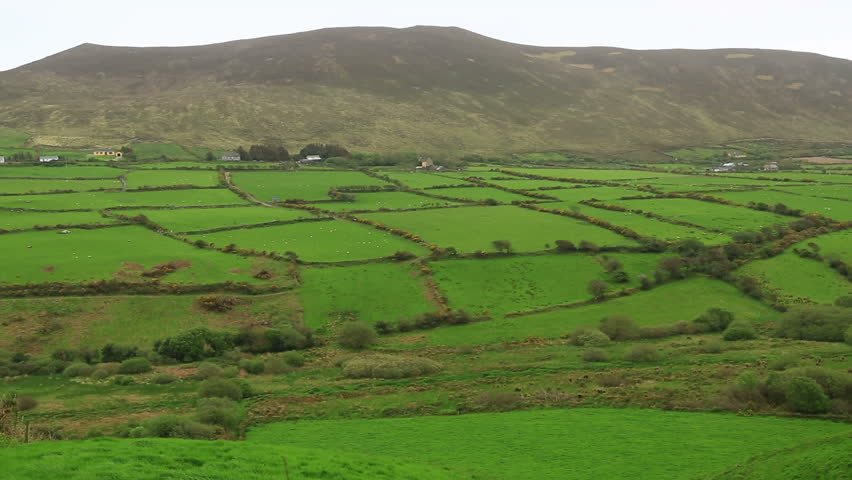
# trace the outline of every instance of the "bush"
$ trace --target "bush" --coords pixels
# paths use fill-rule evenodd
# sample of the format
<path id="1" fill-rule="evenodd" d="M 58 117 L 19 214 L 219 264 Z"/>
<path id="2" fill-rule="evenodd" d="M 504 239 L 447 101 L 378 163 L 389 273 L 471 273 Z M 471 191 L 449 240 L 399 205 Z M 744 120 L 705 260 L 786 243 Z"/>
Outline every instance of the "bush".
<path id="1" fill-rule="evenodd" d="M 109 363 L 114 362 L 118 363 L 138 355 L 138 347 L 123 345 L 119 345 L 110 343 L 105 345 L 101 350 L 101 361 Z"/>
<path id="2" fill-rule="evenodd" d="M 834 303 L 835 306 L 847 308 L 852 308 L 852 296 L 848 295 L 846 296 L 842 296 L 837 298 Z"/>
<path id="3" fill-rule="evenodd" d="M 711 340 L 703 343 L 699 345 L 698 349 L 699 353 L 712 354 L 717 354 L 723 352 L 722 343 L 716 340 Z"/>
<path id="4" fill-rule="evenodd" d="M 295 367 L 299 367 L 304 366 L 305 362 L 303 355 L 297 352 L 293 351 L 282 353 L 281 358 L 290 366 Z"/>
<path id="5" fill-rule="evenodd" d="M 184 417 L 180 417 L 173 415 L 167 415 L 147 420 L 142 423 L 145 436 L 167 438 L 207 439 L 212 438 L 215 432 L 214 428 Z M 133 436 L 134 428 L 131 432 L 131 436 Z"/>
<path id="6" fill-rule="evenodd" d="M 852 345 L 852 326 L 851 326 L 845 331 L 844 335 L 844 339 L 846 344 Z"/>
<path id="7" fill-rule="evenodd" d="M 609 354 L 605 351 L 601 349 L 596 348 L 592 348 L 584 351 L 581 357 L 583 361 L 590 362 L 605 362 L 609 361 Z"/>
<path id="8" fill-rule="evenodd" d="M 209 398 L 214 397 L 231 399 L 235 401 L 240 401 L 243 397 L 243 391 L 240 385 L 236 381 L 219 378 L 212 378 L 201 383 L 198 394 L 200 398 Z"/>
<path id="9" fill-rule="evenodd" d="M 265 361 L 264 366 L 264 374 L 283 374 L 291 372 L 293 370 L 282 357 L 271 357 Z"/>
<path id="10" fill-rule="evenodd" d="M 625 355 L 624 359 L 631 362 L 638 363 L 658 362 L 661 358 L 661 356 L 656 347 L 652 345 L 643 344 L 634 347 Z"/>
<path id="11" fill-rule="evenodd" d="M 121 386 L 127 386 L 132 385 L 136 382 L 132 376 L 124 375 L 118 375 L 113 380 L 113 384 Z"/>
<path id="12" fill-rule="evenodd" d="M 762 392 L 762 382 L 756 373 L 749 371 L 745 371 L 739 375 L 733 385 L 728 388 L 726 392 L 728 397 L 739 402 L 754 404 L 761 404 L 765 401 Z"/>
<path id="13" fill-rule="evenodd" d="M 223 313 L 231 310 L 241 303 L 241 299 L 239 297 L 223 295 L 210 294 L 199 297 L 196 303 L 202 309 L 207 311 Z"/>
<path id="14" fill-rule="evenodd" d="M 475 397 L 474 402 L 483 408 L 499 410 L 509 410 L 514 408 L 522 399 L 518 393 L 511 392 L 488 391 L 480 394 Z"/>
<path id="15" fill-rule="evenodd" d="M 791 409 L 797 412 L 815 414 L 827 412 L 830 406 L 830 401 L 818 383 L 811 379 L 806 377 L 794 377 L 787 382 L 786 397 Z"/>
<path id="16" fill-rule="evenodd" d="M 818 383 L 826 394 L 832 398 L 852 398 L 852 376 L 848 373 L 821 367 L 810 366 L 791 369 L 787 372 L 789 375 L 809 378 Z"/>
<path id="17" fill-rule="evenodd" d="M 611 340 L 606 334 L 598 330 L 594 329 L 578 328 L 571 336 L 571 344 L 578 346 L 603 346 L 609 344 Z"/>
<path id="18" fill-rule="evenodd" d="M 847 308 L 834 306 L 817 305 L 815 306 L 801 306 L 792 308 L 781 316 L 775 332 L 775 336 L 796 339 L 835 342 L 844 342 L 844 334 L 852 325 L 852 316 Z"/>
<path id="19" fill-rule="evenodd" d="M 152 378 L 152 382 L 156 384 L 162 385 L 174 383 L 179 379 L 174 375 L 167 373 L 161 373 L 156 375 Z"/>
<path id="20" fill-rule="evenodd" d="M 599 329 L 611 339 L 617 341 L 624 341 L 639 338 L 639 329 L 633 321 L 625 315 L 621 314 L 614 314 L 603 318 L 600 323 Z"/>
<path id="21" fill-rule="evenodd" d="M 123 361 L 118 368 L 118 373 L 123 374 L 136 374 L 148 372 L 152 370 L 151 362 L 147 358 L 141 357 L 136 357 Z"/>
<path id="22" fill-rule="evenodd" d="M 203 380 L 212 378 L 217 377 L 223 377 L 224 373 L 222 368 L 215 364 L 207 362 L 203 362 L 198 365 L 196 370 L 195 377 Z"/>
<path id="23" fill-rule="evenodd" d="M 693 321 L 695 323 L 704 325 L 708 331 L 713 332 L 718 331 L 720 332 L 725 330 L 734 320 L 734 316 L 731 312 L 717 308 L 710 308 Z"/>
<path id="24" fill-rule="evenodd" d="M 357 321 L 352 321 L 344 324 L 338 336 L 338 343 L 345 348 L 354 349 L 363 349 L 376 343 L 376 332 L 365 323 Z"/>
<path id="25" fill-rule="evenodd" d="M 375 331 L 380 335 L 385 335 L 390 334 L 394 332 L 394 325 L 390 322 L 383 320 L 378 320 L 374 325 Z"/>
<path id="26" fill-rule="evenodd" d="M 263 360 L 259 359 L 245 359 L 240 361 L 239 365 L 241 369 L 245 370 L 247 373 L 256 375 L 264 372 L 264 364 Z"/>
<path id="27" fill-rule="evenodd" d="M 198 401 L 196 414 L 196 418 L 199 422 L 210 425 L 217 425 L 225 428 L 229 430 L 236 430 L 239 426 L 241 419 L 238 404 L 232 400 L 225 398 L 205 398 Z"/>
<path id="28" fill-rule="evenodd" d="M 15 399 L 16 404 L 18 411 L 28 411 L 33 409 L 38 406 L 38 401 L 33 397 L 26 395 L 18 395 Z"/>
<path id="29" fill-rule="evenodd" d="M 800 365 L 799 357 L 793 354 L 786 354 L 769 361 L 767 365 L 770 369 L 778 371 L 786 370 L 789 368 L 796 367 Z"/>
<path id="30" fill-rule="evenodd" d="M 385 355 L 371 355 L 369 356 L 352 358 L 343 364 L 342 376 L 349 378 L 405 378 L 430 374 L 438 371 L 442 368 L 438 363 L 426 358 L 416 357 Z"/>
<path id="31" fill-rule="evenodd" d="M 602 298 L 609 290 L 609 285 L 605 282 L 601 280 L 597 279 L 593 279 L 589 281 L 587 289 L 590 294 L 596 299 Z"/>
<path id="32" fill-rule="evenodd" d="M 63 376 L 70 378 L 81 377 L 87 377 L 91 375 L 94 371 L 95 367 L 82 362 L 78 362 L 70 365 L 63 370 Z"/>
<path id="33" fill-rule="evenodd" d="M 755 339 L 757 335 L 752 325 L 744 321 L 735 321 L 728 326 L 723 333 L 722 338 L 726 341 L 735 341 Z"/>
<path id="34" fill-rule="evenodd" d="M 182 362 L 192 362 L 220 355 L 234 347 L 234 336 L 226 332 L 215 332 L 203 327 L 199 327 L 156 342 L 154 346 L 155 352 Z"/>

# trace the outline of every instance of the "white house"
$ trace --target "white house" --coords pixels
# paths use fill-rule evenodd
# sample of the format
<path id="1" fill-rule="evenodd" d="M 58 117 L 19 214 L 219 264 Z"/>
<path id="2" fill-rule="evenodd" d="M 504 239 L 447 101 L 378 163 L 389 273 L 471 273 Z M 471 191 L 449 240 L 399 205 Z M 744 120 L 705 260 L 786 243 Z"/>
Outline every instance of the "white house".
<path id="1" fill-rule="evenodd" d="M 5 158 L 4 156 L 0 156 L 0 164 L 4 164 L 5 162 Z"/>
<path id="2" fill-rule="evenodd" d="M 235 152 L 230 152 L 223 154 L 221 158 L 222 161 L 241 161 L 241 157 L 239 153 Z"/>
<path id="3" fill-rule="evenodd" d="M 59 156 L 40 156 L 39 158 L 39 162 L 46 163 L 59 160 Z"/>
<path id="4" fill-rule="evenodd" d="M 302 164 L 308 164 L 318 162 L 322 160 L 321 156 L 319 155 L 308 155 L 297 163 Z"/>

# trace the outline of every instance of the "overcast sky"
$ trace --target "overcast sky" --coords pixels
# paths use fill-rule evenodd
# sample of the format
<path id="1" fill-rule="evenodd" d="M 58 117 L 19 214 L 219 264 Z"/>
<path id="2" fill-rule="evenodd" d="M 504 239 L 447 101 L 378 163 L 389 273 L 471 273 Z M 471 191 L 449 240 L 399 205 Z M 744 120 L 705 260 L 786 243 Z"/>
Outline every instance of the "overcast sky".
<path id="1" fill-rule="evenodd" d="M 0 25 L 0 71 L 13 68 L 83 43 L 128 46 L 170 46 L 203 44 L 341 26 L 380 26 L 403 27 L 415 25 L 457 26 L 506 41 L 545 46 L 611 46 L 637 49 L 746 47 L 808 51 L 852 60 L 852 0 L 581 0 L 420 0 L 298 0 L 145 0 L 132 2 L 123 0 L 12 0 L 3 7 Z"/>

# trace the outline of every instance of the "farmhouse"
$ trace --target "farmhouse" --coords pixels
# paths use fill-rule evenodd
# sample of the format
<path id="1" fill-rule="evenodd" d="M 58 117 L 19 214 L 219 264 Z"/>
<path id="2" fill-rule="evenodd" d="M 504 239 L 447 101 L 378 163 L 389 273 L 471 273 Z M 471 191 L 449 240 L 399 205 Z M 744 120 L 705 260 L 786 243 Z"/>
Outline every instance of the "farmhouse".
<path id="1" fill-rule="evenodd" d="M 5 158 L 4 156 L 0 156 L 0 164 L 4 164 L 5 162 Z"/>
<path id="2" fill-rule="evenodd" d="M 50 162 L 59 160 L 59 156 L 40 156 L 39 158 L 39 162 L 44 163 L 48 163 Z"/>
<path id="3" fill-rule="evenodd" d="M 780 170 L 777 162 L 769 162 L 764 165 L 763 170 L 769 172 L 776 171 Z"/>
<path id="4" fill-rule="evenodd" d="M 727 162 L 718 167 L 712 169 L 712 172 L 733 172 L 737 171 L 737 168 L 742 167 L 746 167 L 750 165 L 748 163 L 740 162 Z"/>
<path id="5" fill-rule="evenodd" d="M 122 157 L 123 153 L 120 151 L 118 151 L 110 149 L 101 149 L 99 150 L 95 150 L 93 153 L 94 156 L 110 156 L 115 158 Z"/>
<path id="6" fill-rule="evenodd" d="M 747 156 L 744 152 L 738 151 L 731 151 L 726 153 L 729 158 L 746 158 Z"/>
<path id="7" fill-rule="evenodd" d="M 315 163 L 321 161 L 322 159 L 320 155 L 308 155 L 303 159 L 301 161 L 300 159 L 298 163 L 303 165 L 308 164 Z"/>
<path id="8" fill-rule="evenodd" d="M 420 165 L 415 167 L 416 171 L 417 170 L 443 171 L 444 167 L 439 165 L 435 165 L 431 157 L 424 158 L 420 157 Z"/>
<path id="9" fill-rule="evenodd" d="M 241 157 L 239 153 L 235 152 L 227 152 L 221 156 L 221 160 L 224 161 L 241 161 Z"/>

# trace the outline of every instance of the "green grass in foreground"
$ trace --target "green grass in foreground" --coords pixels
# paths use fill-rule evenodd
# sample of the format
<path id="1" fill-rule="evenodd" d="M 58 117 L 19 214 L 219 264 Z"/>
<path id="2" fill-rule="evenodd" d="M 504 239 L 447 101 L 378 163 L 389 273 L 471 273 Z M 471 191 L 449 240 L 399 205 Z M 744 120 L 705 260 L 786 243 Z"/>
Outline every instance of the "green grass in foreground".
<path id="1" fill-rule="evenodd" d="M 61 442 L 45 442 L 0 449 L 0 480 L 36 480 L 62 478 L 68 480 L 90 480 L 94 479 L 133 480 L 193 479 L 198 480 L 264 480 L 285 478 L 283 458 L 287 459 L 291 479 L 412 480 L 445 480 L 470 478 L 441 468 L 402 462 L 397 459 L 295 447 L 282 448 L 274 445 L 262 445 L 225 441 L 198 441 L 174 439 L 149 439 L 123 440 L 103 438 L 85 441 Z"/>
<path id="2" fill-rule="evenodd" d="M 493 479 L 618 479 L 681 480 L 715 472 L 762 452 L 849 431 L 849 425 L 819 421 L 762 417 L 744 417 L 731 414 L 692 413 L 652 410 L 586 409 L 519 411 L 506 413 L 369 420 L 307 421 L 270 424 L 252 429 L 247 437 L 251 443 L 303 446 L 315 446 L 349 452 L 374 453 L 447 467 Z"/>

